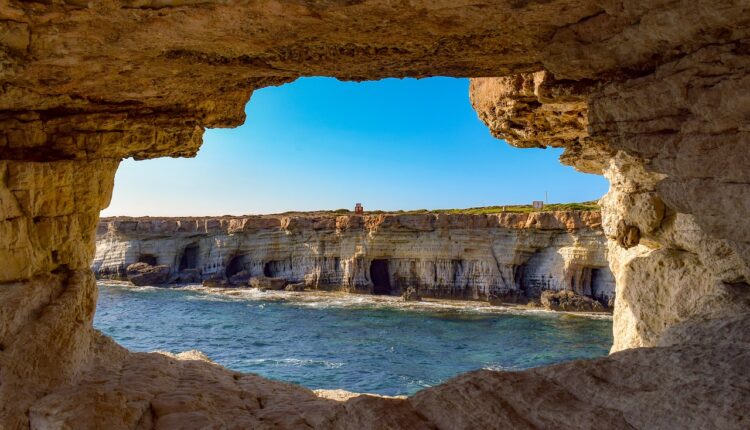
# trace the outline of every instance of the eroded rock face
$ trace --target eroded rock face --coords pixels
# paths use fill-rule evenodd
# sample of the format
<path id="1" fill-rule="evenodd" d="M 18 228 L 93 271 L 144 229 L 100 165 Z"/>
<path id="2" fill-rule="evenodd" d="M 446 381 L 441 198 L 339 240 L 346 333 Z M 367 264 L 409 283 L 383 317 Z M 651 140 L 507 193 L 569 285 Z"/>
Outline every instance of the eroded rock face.
<path id="1" fill-rule="evenodd" d="M 0 402 L 0 424 L 6 428 L 80 427 L 137 428 L 273 423 L 285 427 L 426 426 L 453 428 L 505 426 L 526 427 L 660 427 L 743 428 L 748 404 L 746 317 L 750 236 L 750 159 L 748 153 L 750 11 L 746 1 L 552 1 L 348 2 L 267 1 L 245 2 L 126 0 L 95 2 L 67 0 L 56 2 L 6 2 L 0 5 Z M 360 398 L 326 407 L 316 395 L 283 384 L 264 391 L 268 382 L 195 363 L 129 353 L 96 336 L 91 325 L 97 291 L 90 270 L 98 211 L 107 205 L 117 162 L 124 157 L 191 156 L 197 152 L 204 127 L 236 126 L 244 120 L 244 105 L 252 90 L 310 75 L 365 79 L 433 75 L 513 77 L 484 87 L 472 82 L 472 102 L 494 133 L 520 146 L 547 145 L 566 147 L 563 162 L 609 177 L 611 188 L 601 205 L 611 267 L 618 283 L 614 349 L 659 345 L 664 347 L 623 351 L 605 359 L 517 373 L 482 373 L 463 376 L 408 400 Z M 617 242 L 620 220 L 628 227 Z"/>
<path id="2" fill-rule="evenodd" d="M 745 205 L 750 204 L 750 188 L 746 185 L 747 150 L 738 148 L 738 142 L 748 142 L 748 133 L 727 118 L 749 117 L 750 111 L 740 90 L 748 84 L 746 43 L 739 42 L 703 48 L 660 66 L 642 76 L 592 83 L 571 90 L 571 83 L 547 77 L 548 72 L 504 78 L 488 78 L 472 80 L 472 103 L 494 134 L 519 147 L 527 147 L 529 138 L 541 145 L 565 147 L 561 161 L 586 172 L 601 171 L 610 181 L 610 191 L 601 199 L 603 226 L 609 241 L 609 261 L 617 282 L 617 301 L 615 307 L 615 351 L 631 347 L 656 345 L 660 333 L 668 326 L 696 318 L 715 318 L 743 311 L 749 305 L 732 285 L 743 285 L 750 279 L 748 245 L 744 224 Z M 578 116 L 586 128 L 574 126 L 574 109 L 568 102 L 572 96 L 577 102 Z M 561 129 L 560 137 L 552 139 L 555 125 Z M 738 150 L 737 156 L 727 154 L 731 147 Z M 728 229 L 729 224 L 737 226 L 735 232 Z"/>
<path id="3" fill-rule="evenodd" d="M 92 268 L 98 277 L 120 279 L 124 268 L 147 256 L 168 265 L 176 282 L 188 265 L 206 278 L 227 278 L 230 285 L 246 285 L 249 277 L 278 277 L 319 289 L 340 289 L 351 292 L 370 293 L 374 291 L 373 267 L 376 261 L 383 261 L 391 295 L 399 295 L 410 286 L 418 287 L 424 297 L 481 300 L 510 297 L 516 302 L 537 299 L 543 290 L 571 290 L 606 303 L 614 298 L 614 280 L 606 259 L 606 242 L 602 232 L 600 213 L 592 211 L 562 211 L 558 212 L 506 213 L 491 215 L 441 214 L 343 216 L 309 215 L 208 218 L 114 218 L 102 220 L 98 228 L 97 249 Z"/>
<path id="4" fill-rule="evenodd" d="M 35 400 L 62 384 L 76 380 L 91 358 L 92 324 L 97 294 L 94 277 L 88 266 L 94 254 L 94 235 L 99 211 L 109 203 L 117 161 L 112 160 L 36 162 L 0 160 L 0 205 L 2 218 L 0 222 L 0 424 L 8 429 L 27 426 L 26 410 Z"/>

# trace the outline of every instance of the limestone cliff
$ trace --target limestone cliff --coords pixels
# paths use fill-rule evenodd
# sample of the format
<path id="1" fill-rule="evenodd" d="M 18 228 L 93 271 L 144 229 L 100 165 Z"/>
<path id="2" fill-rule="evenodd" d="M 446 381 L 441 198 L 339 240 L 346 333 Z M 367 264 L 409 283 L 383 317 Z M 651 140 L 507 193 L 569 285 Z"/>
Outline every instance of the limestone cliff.
<path id="1" fill-rule="evenodd" d="M 244 270 L 253 276 L 281 277 L 291 282 L 303 282 L 311 288 L 341 288 L 352 292 L 400 294 L 409 286 L 415 286 L 423 297 L 508 301 L 515 302 L 538 297 L 542 290 L 568 290 L 597 298 L 605 304 L 614 297 L 614 281 L 606 259 L 606 245 L 599 212 L 573 211 L 569 212 L 505 213 L 494 215 L 439 214 L 343 216 L 272 216 L 209 218 L 117 218 L 101 219 L 98 230 L 96 252 L 92 268 L 98 277 L 125 278 L 125 268 L 138 260 L 169 266 L 175 281 L 180 279 L 180 271 L 197 270 L 204 279 L 219 276 L 230 277 Z"/>
<path id="2" fill-rule="evenodd" d="M 0 428 L 304 427 L 329 428 L 747 428 L 750 395 L 748 328 L 750 277 L 750 120 L 750 7 L 746 0 L 553 0 L 347 1 L 81 0 L 5 1 L 0 6 Z M 602 202 L 602 221 L 618 291 L 614 315 L 616 353 L 609 358 L 515 373 L 468 374 L 407 400 L 360 398 L 332 404 L 302 389 L 229 372 L 200 360 L 128 353 L 92 330 L 97 290 L 90 269 L 99 210 L 107 206 L 118 161 L 125 157 L 194 156 L 206 127 L 232 127 L 244 121 L 244 106 L 253 90 L 313 75 L 355 80 L 442 75 L 485 78 L 472 80 L 472 104 L 495 135 L 519 146 L 563 146 L 563 161 L 587 172 L 606 174 L 612 187 Z"/>

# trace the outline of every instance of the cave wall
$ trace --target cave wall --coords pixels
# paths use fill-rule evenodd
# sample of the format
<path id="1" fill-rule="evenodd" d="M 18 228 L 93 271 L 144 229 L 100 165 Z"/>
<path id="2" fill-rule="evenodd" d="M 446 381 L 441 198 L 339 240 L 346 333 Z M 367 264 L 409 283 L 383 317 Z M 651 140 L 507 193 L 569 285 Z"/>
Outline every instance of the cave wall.
<path id="1" fill-rule="evenodd" d="M 609 261 L 617 282 L 617 300 L 615 308 L 615 351 L 626 348 L 657 345 L 660 332 L 677 323 L 695 318 L 712 318 L 748 311 L 750 263 L 745 219 L 750 201 L 748 146 L 750 134 L 742 125 L 750 116 L 750 104 L 747 99 L 748 77 L 748 40 L 702 48 L 657 67 L 650 73 L 629 79 L 585 84 L 557 80 L 547 71 L 502 78 L 472 79 L 471 99 L 481 119 L 489 126 L 493 134 L 518 147 L 565 147 L 561 161 L 585 172 L 605 174 L 610 183 L 610 190 L 601 200 L 604 230 L 609 240 Z"/>
<path id="2" fill-rule="evenodd" d="M 92 324 L 97 294 L 94 277 L 89 267 L 94 251 L 93 241 L 100 210 L 109 203 L 117 160 L 34 162 L 0 160 L 0 205 L 3 215 L 0 228 L 0 423 L 11 429 L 25 420 L 24 411 L 32 401 L 55 387 L 74 380 L 89 359 L 93 331 Z"/>
<path id="3" fill-rule="evenodd" d="M 124 157 L 195 156 L 205 127 L 233 127 L 244 121 L 244 106 L 254 89 L 288 82 L 301 76 L 320 75 L 354 80 L 435 75 L 511 78 L 473 80 L 471 93 L 475 109 L 495 134 L 518 146 L 565 146 L 563 161 L 587 172 L 604 173 L 612 185 L 603 202 L 604 224 L 618 286 L 614 349 L 658 344 L 681 323 L 746 313 L 750 244 L 748 165 L 748 47 L 750 12 L 746 1 L 670 0 L 595 1 L 591 0 L 423 1 L 396 3 L 377 1 L 210 1 L 135 0 L 22 2 L 13 0 L 0 3 L 0 293 L 0 422 L 7 428 L 44 427 L 43 423 L 74 423 L 93 398 L 110 408 L 107 416 L 147 428 L 170 408 L 118 390 L 99 395 L 95 385 L 55 397 L 51 392 L 79 380 L 97 365 L 97 357 L 120 357 L 101 368 L 111 372 L 129 356 L 108 342 L 100 342 L 91 325 L 96 293 L 90 269 L 98 211 L 107 205 L 117 162 Z M 697 393 L 688 401 L 679 377 L 658 368 L 662 387 L 681 387 L 666 403 L 636 393 L 654 392 L 651 386 L 633 382 L 662 353 L 691 364 L 696 353 L 715 360 L 736 360 L 713 371 L 736 368 L 744 343 L 720 343 L 711 352 L 700 347 L 710 335 L 684 349 L 650 349 L 590 365 L 627 372 L 636 388 L 627 395 L 650 405 L 648 417 L 653 424 L 671 415 L 729 429 L 742 421 L 729 421 L 728 405 L 747 405 L 733 387 L 702 373 L 702 384 L 689 383 L 729 395 L 720 397 Z M 457 428 L 484 423 L 474 407 L 454 408 L 435 400 L 431 421 Z M 642 423 L 641 410 L 624 401 L 605 421 L 611 426 Z M 481 387 L 471 383 L 442 386 L 454 403 L 494 389 Z M 539 392 L 518 390 L 522 414 L 528 427 L 553 424 L 555 409 L 538 421 L 526 412 L 524 396 L 534 397 Z M 507 377 L 527 388 L 556 373 L 551 369 Z M 705 325 L 720 330 L 724 339 L 739 335 L 741 323 Z M 558 423 L 587 413 L 587 405 L 558 412 Z M 205 374 L 193 367 L 177 366 L 186 378 Z M 75 410 L 62 407 L 74 392 L 81 396 Z M 600 375 L 591 386 L 610 391 L 617 383 L 602 384 Z M 494 407 L 486 417 L 504 416 L 505 409 Z M 48 401 L 28 412 L 36 401 L 49 394 Z M 566 404 L 562 393 L 549 405 Z M 154 367 L 167 361 L 142 359 Z M 407 410 L 399 409 L 399 418 L 406 422 Z M 441 419 L 440 411 L 460 411 Z M 572 382 L 558 378 L 558 388 Z M 600 398 L 587 390 L 586 398 Z"/>

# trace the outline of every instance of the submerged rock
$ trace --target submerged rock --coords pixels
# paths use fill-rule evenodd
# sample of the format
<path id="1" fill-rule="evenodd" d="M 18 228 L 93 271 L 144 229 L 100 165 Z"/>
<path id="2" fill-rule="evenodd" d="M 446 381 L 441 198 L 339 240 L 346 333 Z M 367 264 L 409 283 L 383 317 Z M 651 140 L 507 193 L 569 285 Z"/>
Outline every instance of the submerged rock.
<path id="1" fill-rule="evenodd" d="M 421 301 L 422 299 L 416 287 L 408 287 L 404 292 L 402 295 L 402 299 L 405 301 Z"/>
<path id="2" fill-rule="evenodd" d="M 599 302 L 588 297 L 580 295 L 568 290 L 558 291 L 547 290 L 543 292 L 540 299 L 542 305 L 545 309 L 559 311 L 588 312 L 601 312 L 605 311 L 604 306 Z"/>
<path id="3" fill-rule="evenodd" d="M 250 279 L 249 281 L 249 285 L 254 288 L 257 288 L 261 290 L 281 290 L 287 285 L 287 281 L 282 278 L 278 278 L 262 276 L 258 276 Z"/>
<path id="4" fill-rule="evenodd" d="M 169 281 L 170 267 L 165 265 L 157 265 L 153 266 L 147 263 L 139 262 L 131 264 L 127 267 L 126 272 L 127 280 L 137 286 L 152 286 L 165 284 Z"/>

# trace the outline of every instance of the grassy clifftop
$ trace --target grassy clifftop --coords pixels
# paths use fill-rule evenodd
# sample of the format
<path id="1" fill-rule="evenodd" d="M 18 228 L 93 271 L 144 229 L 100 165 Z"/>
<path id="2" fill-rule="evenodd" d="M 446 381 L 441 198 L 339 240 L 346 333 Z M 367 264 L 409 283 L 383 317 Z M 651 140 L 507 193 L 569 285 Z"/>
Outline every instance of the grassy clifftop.
<path id="1" fill-rule="evenodd" d="M 500 206 L 492 206 L 456 209 L 440 209 L 430 210 L 424 209 L 404 211 L 405 210 L 393 211 L 382 211 L 378 210 L 370 211 L 364 211 L 367 215 L 382 214 L 416 214 L 437 213 L 460 214 L 493 214 L 505 212 L 516 213 L 525 213 L 538 211 L 530 205 L 504 205 Z M 545 204 L 543 211 L 598 211 L 600 208 L 594 200 L 589 202 L 569 203 L 561 203 Z M 306 212 L 286 212 L 279 215 L 305 214 L 336 215 L 350 215 L 355 212 L 347 209 L 338 209 L 337 210 Z"/>

